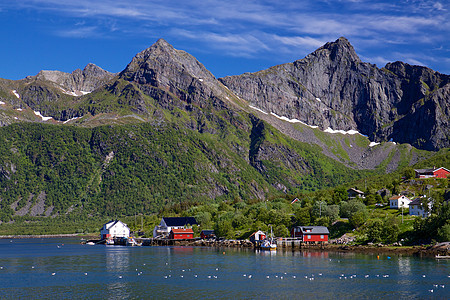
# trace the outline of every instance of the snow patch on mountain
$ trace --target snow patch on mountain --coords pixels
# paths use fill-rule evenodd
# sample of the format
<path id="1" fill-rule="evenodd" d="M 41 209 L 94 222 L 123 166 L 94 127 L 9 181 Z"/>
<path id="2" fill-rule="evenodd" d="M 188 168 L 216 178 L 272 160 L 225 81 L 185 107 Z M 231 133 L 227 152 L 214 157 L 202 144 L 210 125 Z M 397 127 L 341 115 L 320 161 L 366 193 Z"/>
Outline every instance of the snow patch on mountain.
<path id="1" fill-rule="evenodd" d="M 253 109 L 258 111 L 267 115 L 268 113 L 254 106 L 250 105 L 248 106 Z"/>
<path id="2" fill-rule="evenodd" d="M 20 99 L 20 95 L 19 94 L 16 90 L 12 90 L 12 93 L 19 99 Z"/>
<path id="3" fill-rule="evenodd" d="M 352 135 L 357 134 L 361 134 L 358 131 L 354 130 L 345 131 L 343 130 L 334 130 L 329 127 L 328 128 L 324 130 L 324 132 L 331 133 L 340 133 L 345 135 L 346 134 Z"/>
<path id="4" fill-rule="evenodd" d="M 318 126 L 315 126 L 307 124 L 297 119 L 290 119 L 284 116 L 279 116 L 273 112 L 269 113 L 279 119 L 292 123 L 300 123 L 311 128 L 318 128 Z"/>
<path id="5" fill-rule="evenodd" d="M 65 124 L 69 122 L 77 119 L 81 118 L 83 117 L 75 117 L 70 119 L 69 119 L 63 122 L 63 124 Z"/>
<path id="6" fill-rule="evenodd" d="M 34 114 L 37 116 L 42 117 L 40 118 L 44 121 L 47 121 L 53 118 L 51 117 L 46 117 L 42 116 L 42 114 L 38 111 L 34 111 Z"/>

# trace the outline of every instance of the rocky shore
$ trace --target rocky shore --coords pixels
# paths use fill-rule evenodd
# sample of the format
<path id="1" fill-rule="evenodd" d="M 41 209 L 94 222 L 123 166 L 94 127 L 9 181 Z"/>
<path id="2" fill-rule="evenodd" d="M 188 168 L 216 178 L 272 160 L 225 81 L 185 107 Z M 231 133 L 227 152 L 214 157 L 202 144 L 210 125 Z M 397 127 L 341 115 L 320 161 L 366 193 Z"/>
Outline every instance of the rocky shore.
<path id="1" fill-rule="evenodd" d="M 433 245 L 397 246 L 377 244 L 371 245 L 358 245 L 327 243 L 329 244 L 302 244 L 301 247 L 291 247 L 287 244 L 278 245 L 278 250 L 293 251 L 324 251 L 356 253 L 375 254 L 406 255 L 433 256 L 439 255 L 442 256 L 450 256 L 450 242 L 444 242 Z M 248 240 L 230 240 L 224 239 L 219 240 L 211 239 L 207 240 L 201 239 L 195 239 L 193 240 L 186 240 L 172 241 L 169 245 L 180 246 L 236 248 L 254 248 L 254 244 Z M 79 237 L 84 239 L 88 239 L 95 236 L 90 235 L 70 234 L 60 234 L 58 235 L 20 235 L 0 236 L 0 239 L 14 239 L 37 238 L 60 238 Z"/>

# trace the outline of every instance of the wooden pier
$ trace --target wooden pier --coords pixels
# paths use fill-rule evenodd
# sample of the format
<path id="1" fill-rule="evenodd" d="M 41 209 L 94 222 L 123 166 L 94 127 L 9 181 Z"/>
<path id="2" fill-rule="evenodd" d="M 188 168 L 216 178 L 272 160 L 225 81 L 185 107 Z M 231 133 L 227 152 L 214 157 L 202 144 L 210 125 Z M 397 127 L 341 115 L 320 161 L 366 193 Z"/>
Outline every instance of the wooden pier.
<path id="1" fill-rule="evenodd" d="M 316 248 L 324 249 L 324 247 L 326 243 L 322 242 L 304 242 L 299 238 L 279 238 L 276 240 L 277 244 L 277 248 L 280 249 L 289 249 L 296 250 L 312 248 L 318 249 Z"/>

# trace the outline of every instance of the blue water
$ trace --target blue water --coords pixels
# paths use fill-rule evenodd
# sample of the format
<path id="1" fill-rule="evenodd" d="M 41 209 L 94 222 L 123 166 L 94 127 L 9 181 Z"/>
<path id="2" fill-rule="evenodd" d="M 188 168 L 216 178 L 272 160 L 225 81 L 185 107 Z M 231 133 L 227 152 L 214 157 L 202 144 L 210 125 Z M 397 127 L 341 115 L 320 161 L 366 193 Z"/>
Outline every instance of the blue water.
<path id="1" fill-rule="evenodd" d="M 387 255 L 373 255 L 327 252 L 256 252 L 250 249 L 177 247 L 147 247 L 97 246 L 81 245 L 78 239 L 9 239 L 0 241 L 0 299 L 7 299 L 149 299 L 172 299 L 176 298 L 195 299 L 201 298 L 270 299 L 413 299 L 450 299 L 450 261 L 406 256 L 392 256 L 389 260 Z"/>

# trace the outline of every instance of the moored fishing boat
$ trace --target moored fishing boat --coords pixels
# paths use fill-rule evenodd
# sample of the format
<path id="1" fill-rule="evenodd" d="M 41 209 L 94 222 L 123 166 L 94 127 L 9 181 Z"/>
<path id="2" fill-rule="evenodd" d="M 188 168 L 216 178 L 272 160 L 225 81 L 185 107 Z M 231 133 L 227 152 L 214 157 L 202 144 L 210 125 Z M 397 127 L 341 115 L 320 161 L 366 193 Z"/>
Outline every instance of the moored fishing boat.
<path id="1" fill-rule="evenodd" d="M 262 242 L 260 246 L 260 249 L 263 250 L 276 250 L 277 248 L 277 244 L 273 241 L 273 237 L 272 226 L 271 227 L 271 235 L 270 239 L 267 239 Z"/>

